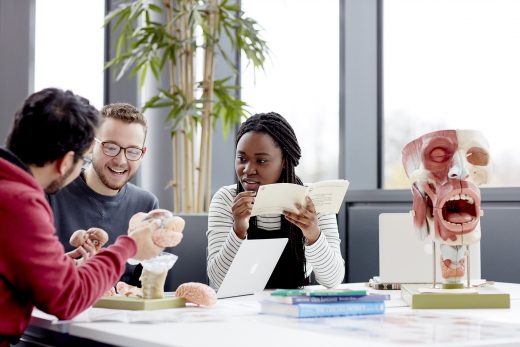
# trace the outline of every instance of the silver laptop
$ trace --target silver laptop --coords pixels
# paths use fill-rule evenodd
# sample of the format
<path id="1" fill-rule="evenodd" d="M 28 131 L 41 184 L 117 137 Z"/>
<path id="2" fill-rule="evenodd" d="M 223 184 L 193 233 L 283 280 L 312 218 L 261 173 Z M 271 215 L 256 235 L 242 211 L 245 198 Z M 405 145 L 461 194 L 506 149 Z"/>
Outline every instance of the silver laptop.
<path id="1" fill-rule="evenodd" d="M 413 216 L 409 213 L 381 213 L 379 217 L 379 282 L 384 283 L 432 283 L 433 279 L 433 252 L 431 239 L 420 240 L 413 226 Z M 470 277 L 473 279 L 481 279 L 480 253 L 480 243 L 470 245 Z M 436 247 L 436 282 L 442 282 L 442 278 L 439 264 L 440 258 L 439 244 L 437 242 Z"/>
<path id="2" fill-rule="evenodd" d="M 288 238 L 279 238 L 275 239 L 261 239 L 247 240 L 243 241 L 226 275 L 217 292 L 217 298 L 223 298 L 254 294 L 255 293 L 264 290 L 267 283 L 288 241 Z"/>

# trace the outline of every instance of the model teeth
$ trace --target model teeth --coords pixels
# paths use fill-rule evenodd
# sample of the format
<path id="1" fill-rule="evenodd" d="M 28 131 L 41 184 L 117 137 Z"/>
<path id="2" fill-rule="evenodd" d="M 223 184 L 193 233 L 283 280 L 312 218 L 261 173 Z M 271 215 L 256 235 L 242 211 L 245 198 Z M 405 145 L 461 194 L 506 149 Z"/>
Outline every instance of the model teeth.
<path id="1" fill-rule="evenodd" d="M 469 221 L 468 221 L 460 223 L 456 223 L 445 220 L 445 222 L 449 224 L 454 226 L 458 226 L 462 224 L 468 224 L 473 222 L 474 220 L 474 218 L 473 218 Z"/>
<path id="2" fill-rule="evenodd" d="M 451 226 L 458 227 L 464 224 L 474 223 L 476 218 L 475 201 L 473 197 L 467 194 L 453 194 L 446 200 L 444 205 L 442 208 L 442 215 L 444 222 Z"/>
<path id="3" fill-rule="evenodd" d="M 474 200 L 471 196 L 464 194 L 458 194 L 451 196 L 449 199 L 449 201 L 461 200 L 465 200 L 466 201 L 470 204 L 474 204 Z"/>

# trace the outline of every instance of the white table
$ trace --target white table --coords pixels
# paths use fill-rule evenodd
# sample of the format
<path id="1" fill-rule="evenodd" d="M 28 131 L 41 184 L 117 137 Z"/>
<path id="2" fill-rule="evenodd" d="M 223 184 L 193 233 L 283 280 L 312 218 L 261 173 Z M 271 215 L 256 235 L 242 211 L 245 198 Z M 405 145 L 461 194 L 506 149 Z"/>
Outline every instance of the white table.
<path id="1" fill-rule="evenodd" d="M 520 284 L 496 283 L 498 288 L 511 294 L 511 309 L 422 310 L 411 310 L 400 298 L 400 291 L 377 291 L 391 294 L 392 299 L 386 303 L 386 311 L 384 315 L 308 319 L 298 319 L 258 314 L 259 300 L 264 293 L 251 296 L 221 300 L 212 308 L 193 307 L 168 310 L 142 312 L 113 310 L 90 309 L 71 322 L 59 322 L 53 317 L 35 310 L 30 327 L 62 335 L 62 339 L 77 337 L 90 340 L 88 346 L 97 343 L 122 346 L 278 346 L 282 345 L 301 346 L 344 346 L 347 342 L 351 346 L 514 346 L 520 345 Z M 148 319 L 147 323 L 112 321 L 116 319 L 134 320 L 138 317 Z M 367 288 L 362 284 L 343 284 L 342 286 L 354 289 Z M 86 321 L 100 318 L 104 313 L 110 321 Z"/>

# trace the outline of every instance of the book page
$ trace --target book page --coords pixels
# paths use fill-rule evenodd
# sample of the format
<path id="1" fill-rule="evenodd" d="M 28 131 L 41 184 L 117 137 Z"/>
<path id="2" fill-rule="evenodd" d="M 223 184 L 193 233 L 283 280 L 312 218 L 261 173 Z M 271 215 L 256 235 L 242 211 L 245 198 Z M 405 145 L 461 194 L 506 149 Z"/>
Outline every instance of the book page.
<path id="1" fill-rule="evenodd" d="M 270 214 L 282 214 L 284 210 L 297 212 L 296 204 L 305 204 L 305 196 L 308 195 L 313 201 L 317 212 L 325 214 L 336 214 L 339 212 L 349 184 L 348 180 L 329 180 L 315 183 L 308 186 L 301 186 L 296 184 L 286 183 L 279 183 L 260 186 L 253 207 L 251 216 Z"/>
<path id="2" fill-rule="evenodd" d="M 262 185 L 258 190 L 253 207 L 251 216 L 270 214 L 282 214 L 284 210 L 297 212 L 296 203 L 304 204 L 306 193 L 309 187 L 288 183 L 278 183 L 274 184 Z"/>
<path id="3" fill-rule="evenodd" d="M 321 181 L 310 185 L 308 194 L 315 206 L 317 212 L 324 214 L 337 214 L 341 207 L 349 185 L 349 181 L 345 180 L 330 180 L 326 181 Z"/>

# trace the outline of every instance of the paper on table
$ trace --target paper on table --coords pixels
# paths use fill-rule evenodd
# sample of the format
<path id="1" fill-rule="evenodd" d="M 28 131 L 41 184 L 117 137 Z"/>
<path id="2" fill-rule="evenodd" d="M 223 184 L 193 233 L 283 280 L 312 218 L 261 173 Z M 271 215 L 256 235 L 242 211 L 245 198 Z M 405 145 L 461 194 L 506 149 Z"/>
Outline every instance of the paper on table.
<path id="1" fill-rule="evenodd" d="M 306 195 L 311 198 L 315 206 L 317 212 L 324 214 L 334 214 L 338 213 L 349 185 L 349 181 L 345 180 L 326 180 L 304 186 L 288 183 L 280 183 L 264 185 L 260 186 L 253 207 L 251 216 L 270 214 L 282 214 L 284 210 L 296 212 L 296 203 L 304 205 Z"/>
<path id="2" fill-rule="evenodd" d="M 259 303 L 255 301 L 250 305 L 242 305 L 235 303 L 218 302 L 214 307 L 207 307 L 192 305 L 183 308 L 146 311 L 120 310 L 101 308 L 91 308 L 83 312 L 71 320 L 59 320 L 55 319 L 52 323 L 54 325 L 67 325 L 71 323 L 98 322 L 106 322 L 143 323 L 187 322 L 224 322 L 232 318 L 243 316 L 254 316 L 258 314 L 259 308 Z"/>

